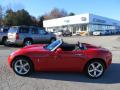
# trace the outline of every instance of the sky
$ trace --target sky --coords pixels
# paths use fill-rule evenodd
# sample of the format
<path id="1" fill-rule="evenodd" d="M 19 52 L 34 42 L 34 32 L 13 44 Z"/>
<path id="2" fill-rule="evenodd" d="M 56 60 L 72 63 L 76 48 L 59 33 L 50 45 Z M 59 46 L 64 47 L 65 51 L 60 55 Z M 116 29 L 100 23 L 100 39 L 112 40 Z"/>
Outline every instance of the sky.
<path id="1" fill-rule="evenodd" d="M 115 19 L 120 20 L 120 0 L 0 0 L 0 5 L 1 5 L 5 8 L 10 7 L 15 10 L 22 9 L 24 8 L 26 10 L 31 14 L 29 15 L 32 15 L 36 17 L 40 16 L 51 11 L 52 9 L 56 7 L 57 8 L 66 10 L 68 13 L 73 12 L 76 14 L 89 13 L 95 14 L 98 15 L 107 17 Z"/>

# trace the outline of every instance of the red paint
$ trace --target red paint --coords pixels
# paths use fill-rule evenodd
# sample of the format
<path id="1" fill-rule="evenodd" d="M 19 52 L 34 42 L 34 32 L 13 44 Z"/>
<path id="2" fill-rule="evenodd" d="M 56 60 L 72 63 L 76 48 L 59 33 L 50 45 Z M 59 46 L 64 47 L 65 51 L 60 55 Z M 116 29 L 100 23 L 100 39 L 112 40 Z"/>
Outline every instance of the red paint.
<path id="1" fill-rule="evenodd" d="M 16 56 L 23 55 L 29 57 L 32 61 L 33 62 L 35 71 L 70 71 L 81 72 L 83 71 L 85 66 L 88 61 L 93 59 L 96 58 L 102 59 L 105 63 L 106 64 L 106 68 L 111 64 L 112 60 L 112 55 L 110 51 L 103 48 L 94 46 L 89 44 L 86 44 L 87 50 L 83 50 L 69 51 L 63 51 L 59 48 L 58 50 L 52 52 L 44 49 L 43 46 L 45 45 L 41 44 L 35 44 L 37 45 L 33 45 L 26 47 L 25 47 L 16 51 L 10 55 L 9 54 L 8 61 L 8 62 L 10 66 L 12 62 Z"/>

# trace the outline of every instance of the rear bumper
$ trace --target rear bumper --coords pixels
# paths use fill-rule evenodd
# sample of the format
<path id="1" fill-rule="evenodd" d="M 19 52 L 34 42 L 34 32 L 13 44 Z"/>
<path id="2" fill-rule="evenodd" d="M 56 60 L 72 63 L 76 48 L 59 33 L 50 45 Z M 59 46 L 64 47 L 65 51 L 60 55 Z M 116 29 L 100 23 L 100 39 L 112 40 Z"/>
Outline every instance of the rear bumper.
<path id="1" fill-rule="evenodd" d="M 23 40 L 7 40 L 8 45 L 9 44 L 22 45 L 23 45 Z"/>

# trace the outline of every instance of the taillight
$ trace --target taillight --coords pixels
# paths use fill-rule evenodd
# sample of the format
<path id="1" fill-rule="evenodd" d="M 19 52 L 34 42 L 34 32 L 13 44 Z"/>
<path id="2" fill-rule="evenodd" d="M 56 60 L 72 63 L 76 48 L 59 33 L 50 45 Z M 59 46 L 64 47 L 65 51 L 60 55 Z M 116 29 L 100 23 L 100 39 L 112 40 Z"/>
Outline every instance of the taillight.
<path id="1" fill-rule="evenodd" d="M 16 39 L 19 39 L 19 34 L 17 32 L 16 37 Z"/>

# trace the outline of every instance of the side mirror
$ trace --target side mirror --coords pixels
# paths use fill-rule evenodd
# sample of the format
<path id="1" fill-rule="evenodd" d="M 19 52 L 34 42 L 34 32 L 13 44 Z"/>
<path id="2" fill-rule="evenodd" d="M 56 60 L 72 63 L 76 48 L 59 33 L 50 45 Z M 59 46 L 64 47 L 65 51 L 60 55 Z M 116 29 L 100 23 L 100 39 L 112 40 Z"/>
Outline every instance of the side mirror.
<path id="1" fill-rule="evenodd" d="M 56 48 L 56 53 L 58 53 L 62 51 L 61 47 L 60 49 L 59 47 L 57 50 Z"/>

